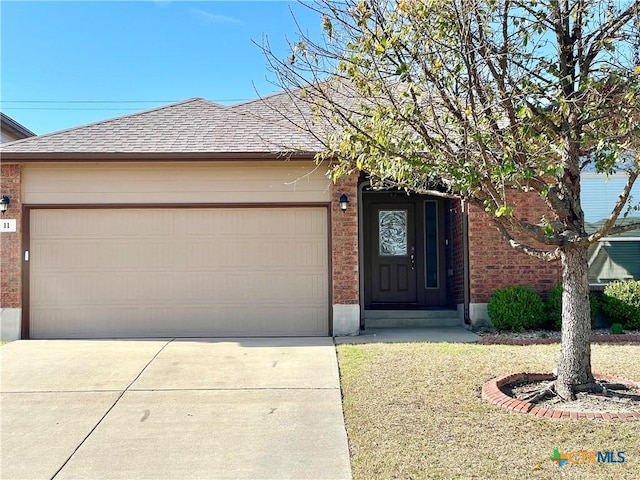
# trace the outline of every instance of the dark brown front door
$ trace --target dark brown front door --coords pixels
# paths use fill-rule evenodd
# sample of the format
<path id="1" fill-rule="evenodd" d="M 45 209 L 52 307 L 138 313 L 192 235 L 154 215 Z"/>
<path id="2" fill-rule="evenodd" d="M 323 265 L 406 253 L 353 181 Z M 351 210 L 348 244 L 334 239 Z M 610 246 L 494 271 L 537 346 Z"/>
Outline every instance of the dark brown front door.
<path id="1" fill-rule="evenodd" d="M 396 204 L 375 204 L 370 210 L 370 223 L 373 227 L 371 238 L 372 243 L 370 251 L 371 256 L 372 282 L 372 302 L 377 303 L 402 303 L 409 304 L 417 302 L 415 230 L 415 206 L 410 203 L 400 203 Z"/>
<path id="2" fill-rule="evenodd" d="M 414 308 L 441 307 L 447 305 L 446 252 L 447 241 L 445 229 L 446 203 L 440 198 L 416 195 L 409 196 L 400 192 L 365 192 L 363 194 L 363 244 L 365 308 Z"/>

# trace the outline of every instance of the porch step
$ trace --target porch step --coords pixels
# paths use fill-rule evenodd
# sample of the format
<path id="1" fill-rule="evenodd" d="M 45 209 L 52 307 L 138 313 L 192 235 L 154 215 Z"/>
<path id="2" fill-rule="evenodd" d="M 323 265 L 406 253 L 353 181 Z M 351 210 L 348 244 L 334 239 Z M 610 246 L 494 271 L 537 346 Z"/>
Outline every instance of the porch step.
<path id="1" fill-rule="evenodd" d="M 445 309 L 441 310 L 365 310 L 365 326 L 367 329 L 372 328 L 397 328 L 442 327 L 453 327 L 462 325 L 462 321 L 459 316 L 457 310 Z"/>

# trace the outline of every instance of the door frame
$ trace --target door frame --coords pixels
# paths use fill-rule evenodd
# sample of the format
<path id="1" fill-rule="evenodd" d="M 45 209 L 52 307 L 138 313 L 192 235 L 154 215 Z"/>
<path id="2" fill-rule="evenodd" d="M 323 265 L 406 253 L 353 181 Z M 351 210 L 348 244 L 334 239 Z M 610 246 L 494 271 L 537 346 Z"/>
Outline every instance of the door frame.
<path id="1" fill-rule="evenodd" d="M 324 202 L 272 202 L 268 203 L 188 203 L 177 204 L 157 203 L 127 203 L 115 204 L 111 203 L 99 204 L 90 203 L 84 204 L 23 204 L 21 220 L 22 235 L 21 242 L 21 302 L 22 306 L 20 331 L 22 339 L 30 339 L 30 282 L 31 278 L 30 259 L 27 253 L 31 251 L 31 210 L 49 210 L 62 209 L 66 210 L 87 209 L 103 210 L 150 209 L 162 208 L 167 209 L 192 209 L 259 208 L 322 208 L 326 211 L 327 233 L 327 286 L 327 336 L 333 336 L 333 319 L 332 298 L 333 284 L 332 273 L 333 269 L 332 260 L 332 235 L 331 204 Z"/>
<path id="2" fill-rule="evenodd" d="M 445 308 L 449 307 L 450 294 L 448 276 L 450 257 L 449 252 L 452 239 L 448 233 L 448 226 L 451 221 L 446 219 L 449 213 L 446 199 L 433 196 L 421 195 L 408 196 L 403 192 L 380 191 L 366 192 L 365 190 L 371 183 L 363 182 L 358 186 L 359 244 L 359 262 L 360 298 L 361 322 L 363 322 L 365 310 L 371 308 L 370 302 L 367 266 L 370 262 L 366 259 L 365 244 L 365 222 L 369 221 L 369 212 L 364 200 L 368 195 L 389 195 L 379 203 L 401 203 L 412 198 L 416 205 L 421 204 L 421 208 L 416 209 L 415 220 L 415 229 L 423 229 L 419 232 L 415 231 L 416 237 L 422 238 L 422 245 L 416 245 L 416 263 L 420 269 L 417 280 L 418 302 L 414 305 L 388 305 L 388 310 L 399 309 L 405 310 L 412 309 Z M 438 288 L 426 288 L 425 271 L 425 254 L 424 250 L 425 226 L 424 218 L 418 218 L 424 215 L 424 205 L 430 201 L 435 201 L 437 206 L 438 266 Z M 394 193 L 398 195 L 395 199 L 390 196 Z"/>

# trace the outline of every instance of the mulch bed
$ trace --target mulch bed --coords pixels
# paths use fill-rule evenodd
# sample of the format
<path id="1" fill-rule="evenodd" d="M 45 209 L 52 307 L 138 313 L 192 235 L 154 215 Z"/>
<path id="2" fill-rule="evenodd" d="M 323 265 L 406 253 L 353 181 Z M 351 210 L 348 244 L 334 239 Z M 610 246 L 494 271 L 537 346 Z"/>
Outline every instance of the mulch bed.
<path id="1" fill-rule="evenodd" d="M 540 333 L 531 333 L 522 335 L 516 334 L 482 334 L 479 344 L 486 345 L 519 345 L 524 346 L 531 345 L 560 343 L 561 340 L 559 332 L 554 332 L 545 336 L 540 336 Z M 640 334 L 636 333 L 617 334 L 603 333 L 594 333 L 591 338 L 592 343 L 640 343 Z"/>
<path id="2" fill-rule="evenodd" d="M 600 404 L 605 398 L 598 399 L 582 397 L 577 401 L 553 404 L 549 402 L 537 404 L 518 398 L 516 390 L 524 384 L 537 384 L 556 379 L 552 373 L 517 373 L 492 379 L 484 383 L 482 387 L 481 395 L 484 400 L 506 410 L 547 418 L 573 420 L 583 419 L 596 420 L 617 420 L 636 421 L 640 420 L 640 409 L 638 405 L 637 397 L 640 392 L 640 384 L 613 376 L 594 373 L 595 378 L 602 381 L 627 384 L 630 389 L 630 395 L 633 399 L 626 398 L 625 405 L 610 399 L 609 405 Z"/>

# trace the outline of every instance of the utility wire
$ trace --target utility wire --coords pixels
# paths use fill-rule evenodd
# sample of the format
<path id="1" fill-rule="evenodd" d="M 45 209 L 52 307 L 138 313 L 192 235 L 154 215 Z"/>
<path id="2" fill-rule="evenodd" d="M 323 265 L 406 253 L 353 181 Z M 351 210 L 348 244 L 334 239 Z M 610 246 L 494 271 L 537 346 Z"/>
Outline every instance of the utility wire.
<path id="1" fill-rule="evenodd" d="M 122 104 L 129 103 L 133 104 L 146 103 L 176 103 L 185 99 L 180 100 L 0 100 L 0 103 L 25 104 L 23 103 L 50 104 Z M 212 99 L 211 101 L 217 102 L 230 101 L 228 102 L 235 101 L 236 102 L 249 100 L 249 98 L 225 98 L 221 99 Z"/>
<path id="2" fill-rule="evenodd" d="M 3 107 L 3 110 L 25 110 L 48 111 L 133 111 L 137 110 L 133 107 L 129 108 L 75 108 L 71 107 L 67 108 L 63 107 Z"/>
<path id="3" fill-rule="evenodd" d="M 167 104 L 178 102 L 182 100 L 0 100 L 0 104 L 5 111 L 29 110 L 36 111 L 117 111 L 128 112 L 137 110 L 137 105 L 144 104 L 157 104 L 161 106 Z M 251 100 L 251 98 L 226 98 L 210 100 L 217 103 L 229 102 L 234 103 Z M 123 108 L 113 108 L 108 106 L 111 105 L 123 105 Z M 124 106 L 124 104 L 133 105 L 129 107 Z M 24 105 L 35 105 L 33 106 L 22 106 Z M 54 106 L 44 106 L 46 105 L 56 105 Z M 70 105 L 80 105 L 78 107 Z M 98 106 L 105 105 L 105 107 Z"/>
<path id="4" fill-rule="evenodd" d="M 114 100 L 0 100 L 0 103 L 53 103 L 57 104 L 66 103 L 166 103 L 176 102 L 179 100 L 145 100 L 147 101 L 139 100 L 124 100 L 120 101 Z"/>

